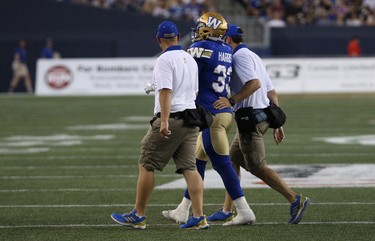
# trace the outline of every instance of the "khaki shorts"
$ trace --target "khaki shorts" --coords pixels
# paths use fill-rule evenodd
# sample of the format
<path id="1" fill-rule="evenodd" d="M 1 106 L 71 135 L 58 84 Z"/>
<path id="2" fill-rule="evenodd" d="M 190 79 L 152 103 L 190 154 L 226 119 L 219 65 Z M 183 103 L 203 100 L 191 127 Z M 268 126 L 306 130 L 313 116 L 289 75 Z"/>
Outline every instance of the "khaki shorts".
<path id="1" fill-rule="evenodd" d="M 213 115 L 213 122 L 210 128 L 210 132 L 211 142 L 214 149 L 217 154 L 222 155 L 229 155 L 229 143 L 228 139 L 227 134 L 231 129 L 233 124 L 233 115 L 230 113 L 221 113 Z M 199 135 L 197 145 L 196 155 L 199 160 L 209 161 L 209 157 L 207 155 L 204 149 L 202 138 L 202 131 Z"/>
<path id="2" fill-rule="evenodd" d="M 199 127 L 184 127 L 182 119 L 169 118 L 169 127 L 171 134 L 168 139 L 162 138 L 159 132 L 160 128 L 160 118 L 157 118 L 150 127 L 147 133 L 141 143 L 141 151 L 138 163 L 148 170 L 157 170 L 162 171 L 172 157 L 176 166 L 176 173 L 181 173 L 185 170 L 196 170 L 196 164 L 195 153 Z"/>
<path id="3" fill-rule="evenodd" d="M 18 61 L 13 61 L 12 66 L 13 71 L 14 75 L 20 78 L 23 77 L 25 77 L 30 74 L 29 73 L 27 65 Z"/>
<path id="4" fill-rule="evenodd" d="M 255 172 L 260 168 L 267 163 L 266 160 L 264 140 L 263 136 L 267 130 L 269 126 L 269 121 L 264 121 L 257 124 L 256 127 L 256 131 L 252 133 L 252 139 L 250 140 L 244 136 L 238 133 L 238 130 L 231 145 L 230 150 L 230 155 L 232 162 L 233 162 L 239 165 L 249 172 Z"/>

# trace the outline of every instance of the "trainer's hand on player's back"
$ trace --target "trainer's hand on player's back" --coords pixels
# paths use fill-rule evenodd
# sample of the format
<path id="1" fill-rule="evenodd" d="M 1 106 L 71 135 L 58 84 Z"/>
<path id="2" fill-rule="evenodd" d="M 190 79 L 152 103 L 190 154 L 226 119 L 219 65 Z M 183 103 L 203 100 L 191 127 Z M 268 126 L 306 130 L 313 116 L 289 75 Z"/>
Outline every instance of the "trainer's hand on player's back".
<path id="1" fill-rule="evenodd" d="M 213 104 L 215 109 L 222 109 L 231 107 L 231 106 L 228 99 L 224 97 L 219 97 L 219 99 L 218 100 L 213 103 L 215 104 Z"/>

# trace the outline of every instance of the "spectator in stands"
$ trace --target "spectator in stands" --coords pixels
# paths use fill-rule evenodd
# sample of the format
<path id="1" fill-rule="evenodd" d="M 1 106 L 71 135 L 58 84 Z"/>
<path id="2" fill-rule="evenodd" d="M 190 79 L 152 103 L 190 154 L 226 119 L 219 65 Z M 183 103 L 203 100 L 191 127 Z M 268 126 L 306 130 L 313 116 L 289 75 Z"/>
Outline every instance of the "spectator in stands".
<path id="1" fill-rule="evenodd" d="M 316 10 L 315 8 L 306 8 L 306 10 L 304 12 L 304 17 L 301 24 L 304 25 L 314 25 L 316 20 L 316 14 L 315 16 Z M 296 21 L 296 25 L 297 23 L 297 19 L 296 19 L 295 23 Z M 293 15 L 288 15 L 291 16 Z"/>
<path id="2" fill-rule="evenodd" d="M 145 14 L 149 14 L 151 15 L 155 6 L 155 1 L 153 0 L 145 0 L 144 4 L 142 6 L 142 12 L 147 13 Z"/>
<path id="3" fill-rule="evenodd" d="M 304 5 L 302 0 L 293 0 L 290 2 L 291 3 L 287 5 L 285 13 L 285 17 L 288 18 L 289 16 L 293 16 L 293 17 L 299 25 L 300 24 L 303 22 L 303 18 L 305 17 L 304 8 L 303 10 Z"/>
<path id="4" fill-rule="evenodd" d="M 349 11 L 346 16 L 345 19 L 345 24 L 348 26 L 361 26 L 362 24 L 362 22 L 360 18 L 359 17 L 359 13 L 357 7 L 353 5 L 352 5 L 350 6 L 349 7 Z"/>
<path id="5" fill-rule="evenodd" d="M 283 4 L 282 0 L 275 0 L 271 3 L 273 4 L 269 7 L 268 15 L 269 15 L 275 12 L 279 12 L 279 13 L 282 17 L 283 19 L 285 15 L 285 8 Z"/>
<path id="6" fill-rule="evenodd" d="M 336 13 L 336 15 L 340 14 L 345 15 L 348 13 L 348 7 L 345 0 L 337 0 L 335 6 L 334 5 L 333 9 Z"/>
<path id="7" fill-rule="evenodd" d="M 337 13 L 336 18 L 335 25 L 338 26 L 344 26 L 345 24 L 345 14 L 339 13 Z"/>
<path id="8" fill-rule="evenodd" d="M 272 27 L 284 27 L 286 26 L 286 22 L 283 20 L 283 16 L 281 11 L 273 11 L 271 14 L 271 19 L 267 22 L 267 26 Z"/>
<path id="9" fill-rule="evenodd" d="M 315 24 L 321 26 L 330 26 L 334 25 L 335 21 L 335 20 L 330 17 L 328 10 L 324 9 L 321 9 L 319 16 Z"/>
<path id="10" fill-rule="evenodd" d="M 27 44 L 25 39 L 20 39 L 19 42 L 19 46 L 15 49 L 13 62 L 12 63 L 13 76 L 8 91 L 9 93 L 13 93 L 15 90 L 20 80 L 20 79 L 24 79 L 24 82 L 27 92 L 32 94 L 33 90 L 31 79 L 27 65 L 27 55 L 26 46 Z"/>
<path id="11" fill-rule="evenodd" d="M 370 13 L 366 20 L 365 25 L 368 26 L 375 26 L 375 7 L 372 11 L 370 8 Z"/>
<path id="12" fill-rule="evenodd" d="M 174 0 L 169 9 L 170 14 L 173 19 L 183 19 L 185 9 L 185 5 L 183 0 L 176 0 L 175 2 Z"/>
<path id="13" fill-rule="evenodd" d="M 190 0 L 190 3 L 186 4 L 185 7 L 185 19 L 189 21 L 194 21 L 194 22 L 200 17 L 202 9 L 202 5 L 195 0 Z"/>
<path id="14" fill-rule="evenodd" d="M 371 26 L 373 26 L 374 16 L 374 14 L 373 13 L 375 9 L 373 10 L 367 5 L 365 5 L 361 7 L 360 12 L 360 17 L 362 21 L 362 25 Z"/>
<path id="15" fill-rule="evenodd" d="M 369 26 L 375 26 L 375 0 L 236 0 L 244 6 L 249 16 L 255 18 L 259 18 L 268 21 L 276 17 L 274 11 L 282 11 L 282 18 L 288 26 L 295 25 L 315 25 L 358 26 L 364 25 Z M 195 21 L 204 12 L 215 11 L 215 7 L 214 0 L 56 0 L 77 4 L 81 4 L 92 5 L 105 8 L 113 8 L 127 11 L 140 12 L 160 17 L 179 19 L 190 21 Z M 222 1 L 216 0 L 216 5 L 219 5 Z"/>
<path id="16" fill-rule="evenodd" d="M 360 41 L 358 36 L 353 36 L 351 40 L 348 42 L 347 49 L 347 53 L 349 57 L 358 57 L 362 55 L 362 49 L 361 51 Z"/>
<path id="17" fill-rule="evenodd" d="M 250 0 L 248 3 L 247 11 L 248 15 L 255 17 L 259 17 L 265 19 L 267 19 L 268 15 L 267 14 L 267 10 L 271 5 L 270 1 L 268 0 Z"/>
<path id="18" fill-rule="evenodd" d="M 324 9 L 328 12 L 332 9 L 333 5 L 332 0 L 320 0 L 319 6 L 323 9 Z"/>
<path id="19" fill-rule="evenodd" d="M 205 0 L 205 2 L 204 0 L 202 4 L 203 6 L 204 12 L 217 12 L 217 9 L 216 9 L 214 0 Z M 203 14 L 202 12 L 201 15 Z"/>
<path id="20" fill-rule="evenodd" d="M 288 15 L 287 17 L 286 15 L 286 20 L 287 26 L 293 26 L 298 25 L 297 19 L 295 15 Z"/>
<path id="21" fill-rule="evenodd" d="M 155 7 L 154 7 L 152 12 L 152 16 L 157 17 L 170 18 L 171 14 L 169 11 L 169 6 L 168 8 L 167 1 L 165 0 L 157 0 Z"/>

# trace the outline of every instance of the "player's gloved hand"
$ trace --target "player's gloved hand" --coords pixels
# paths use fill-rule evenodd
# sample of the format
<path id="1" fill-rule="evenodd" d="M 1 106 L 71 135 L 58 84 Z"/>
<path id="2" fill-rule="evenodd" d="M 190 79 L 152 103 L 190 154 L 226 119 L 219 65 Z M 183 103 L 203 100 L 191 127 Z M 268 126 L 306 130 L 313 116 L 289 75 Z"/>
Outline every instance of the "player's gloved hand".
<path id="1" fill-rule="evenodd" d="M 150 94 L 151 92 L 155 91 L 155 85 L 149 82 L 147 82 L 145 87 L 144 89 L 146 93 L 146 94 Z"/>

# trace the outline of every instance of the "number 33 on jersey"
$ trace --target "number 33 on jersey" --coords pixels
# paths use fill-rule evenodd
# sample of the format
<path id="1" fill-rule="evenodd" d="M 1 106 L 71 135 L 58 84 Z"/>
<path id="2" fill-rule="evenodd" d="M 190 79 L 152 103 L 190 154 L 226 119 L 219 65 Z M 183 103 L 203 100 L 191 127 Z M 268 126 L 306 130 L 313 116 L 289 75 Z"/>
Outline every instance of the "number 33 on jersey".
<path id="1" fill-rule="evenodd" d="M 187 51 L 197 62 L 199 70 L 199 91 L 196 102 L 204 107 L 212 113 L 228 112 L 228 110 L 217 110 L 213 107 L 213 103 L 220 97 L 225 97 L 227 98 L 230 92 L 230 87 L 229 85 L 232 72 L 232 50 L 230 46 L 224 42 L 220 41 L 204 40 L 193 43 Z"/>

